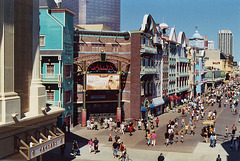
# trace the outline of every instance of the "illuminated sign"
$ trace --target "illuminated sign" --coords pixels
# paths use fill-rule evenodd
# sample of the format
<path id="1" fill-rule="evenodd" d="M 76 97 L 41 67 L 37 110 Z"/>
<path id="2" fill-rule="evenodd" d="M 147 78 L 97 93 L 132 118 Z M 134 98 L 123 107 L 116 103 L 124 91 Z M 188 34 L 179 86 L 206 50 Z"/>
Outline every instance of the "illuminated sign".
<path id="1" fill-rule="evenodd" d="M 119 89 L 120 79 L 119 81 L 120 76 L 117 74 L 87 74 L 86 85 L 87 83 L 86 88 L 88 90 L 117 90 Z"/>
<path id="2" fill-rule="evenodd" d="M 87 68 L 88 73 L 116 73 L 117 71 L 117 69 L 113 63 L 107 62 L 96 62 L 94 63 L 90 65 L 89 64 L 88 70 Z"/>

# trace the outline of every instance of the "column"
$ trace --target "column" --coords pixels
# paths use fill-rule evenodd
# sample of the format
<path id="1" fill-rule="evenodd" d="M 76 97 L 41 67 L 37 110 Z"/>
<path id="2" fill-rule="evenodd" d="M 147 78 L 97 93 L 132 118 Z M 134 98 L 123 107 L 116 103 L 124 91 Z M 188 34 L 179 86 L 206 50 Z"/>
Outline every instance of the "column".
<path id="1" fill-rule="evenodd" d="M 118 101 L 118 105 L 116 113 L 117 112 L 116 114 L 117 118 L 117 122 L 119 120 L 121 123 L 121 96 L 122 92 L 121 87 L 121 67 L 122 69 L 121 64 L 122 64 L 120 60 L 118 63 L 118 68 L 119 82 L 120 82 L 119 84 L 119 88 Z"/>
<path id="2" fill-rule="evenodd" d="M 13 117 L 19 119 L 21 115 L 20 106 L 20 98 L 17 93 L 14 92 L 14 1 L 12 0 L 1 0 L 0 3 L 0 58 L 0 123 L 5 123 L 13 121 Z"/>
<path id="3" fill-rule="evenodd" d="M 30 89 L 30 113 L 34 115 L 37 115 L 42 114 L 42 108 L 43 110 L 46 106 L 45 86 L 42 85 L 42 82 L 40 78 L 40 57 L 39 38 L 39 2 L 37 1 L 33 1 L 33 38 L 32 36 L 33 42 L 33 51 L 32 56 L 33 62 L 32 79 Z"/>
<path id="4" fill-rule="evenodd" d="M 83 64 L 83 102 L 82 117 L 82 122 L 81 120 L 82 124 L 80 125 L 85 126 L 87 125 L 86 122 L 87 117 L 86 119 L 87 114 L 86 109 L 86 61 L 84 61 Z"/>

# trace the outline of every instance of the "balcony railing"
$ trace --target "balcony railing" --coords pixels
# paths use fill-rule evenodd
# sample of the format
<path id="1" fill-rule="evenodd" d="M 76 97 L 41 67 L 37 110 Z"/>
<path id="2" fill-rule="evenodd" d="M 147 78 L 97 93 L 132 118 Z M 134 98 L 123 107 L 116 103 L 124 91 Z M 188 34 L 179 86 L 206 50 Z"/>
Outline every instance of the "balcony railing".
<path id="1" fill-rule="evenodd" d="M 179 62 L 189 63 L 189 59 L 187 58 L 179 58 Z"/>
<path id="2" fill-rule="evenodd" d="M 155 47 L 145 46 L 147 45 L 143 44 L 141 46 L 141 54 L 144 53 L 148 53 L 157 54 L 157 48 Z"/>
<path id="3" fill-rule="evenodd" d="M 187 86 L 179 87 L 177 89 L 179 92 L 184 91 L 189 89 L 189 88 L 188 84 Z"/>
<path id="4" fill-rule="evenodd" d="M 43 82 L 57 82 L 61 81 L 61 74 L 41 74 L 41 78 Z"/>
<path id="5" fill-rule="evenodd" d="M 62 103 L 62 101 L 48 101 L 47 99 L 46 103 L 49 104 L 54 105 L 59 107 L 63 106 L 61 105 Z"/>
<path id="6" fill-rule="evenodd" d="M 149 67 L 141 66 L 141 74 L 157 74 L 157 68 L 155 67 Z"/>
<path id="7" fill-rule="evenodd" d="M 181 77 L 185 76 L 189 76 L 189 72 L 181 72 L 176 74 L 178 75 L 176 76 L 183 76 Z"/>

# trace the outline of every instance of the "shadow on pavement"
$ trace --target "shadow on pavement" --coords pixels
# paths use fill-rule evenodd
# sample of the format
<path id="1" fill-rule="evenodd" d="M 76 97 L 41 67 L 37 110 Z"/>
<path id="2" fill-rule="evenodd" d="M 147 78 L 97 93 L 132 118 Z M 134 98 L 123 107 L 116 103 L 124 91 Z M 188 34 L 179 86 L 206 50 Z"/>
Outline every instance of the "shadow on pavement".
<path id="1" fill-rule="evenodd" d="M 236 151 L 235 145 L 232 150 L 230 147 L 231 143 L 230 139 L 229 141 L 227 141 L 221 144 L 222 146 L 228 154 L 227 159 L 227 161 L 239 161 L 240 155 L 240 151 L 238 151 L 240 150 Z"/>
<path id="2" fill-rule="evenodd" d="M 65 134 L 66 136 L 65 146 L 64 151 L 64 155 L 61 155 L 61 148 L 59 147 L 55 149 L 44 154 L 43 153 L 42 160 L 45 161 L 70 161 L 78 157 L 78 154 L 75 158 L 75 156 L 71 155 L 72 150 L 72 146 L 73 140 L 77 140 L 79 148 L 80 148 L 88 144 L 88 139 L 86 139 L 77 135 L 73 133 L 70 132 Z M 81 154 L 81 151 L 80 152 Z"/>

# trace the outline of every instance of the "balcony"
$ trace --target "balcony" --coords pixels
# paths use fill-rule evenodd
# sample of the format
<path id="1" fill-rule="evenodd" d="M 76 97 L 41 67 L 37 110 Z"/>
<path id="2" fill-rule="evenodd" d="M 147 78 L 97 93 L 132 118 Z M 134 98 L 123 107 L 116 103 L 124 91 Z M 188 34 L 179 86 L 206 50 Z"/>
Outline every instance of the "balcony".
<path id="1" fill-rule="evenodd" d="M 178 62 L 189 63 L 189 59 L 187 58 L 179 58 Z"/>
<path id="2" fill-rule="evenodd" d="M 140 49 L 141 54 L 146 53 L 157 54 L 157 48 L 155 47 L 146 46 L 145 44 L 141 44 L 141 51 Z"/>
<path id="3" fill-rule="evenodd" d="M 57 82 L 61 81 L 61 74 L 41 74 L 41 78 L 43 82 Z"/>
<path id="4" fill-rule="evenodd" d="M 184 77 L 189 76 L 189 72 L 181 72 L 176 74 L 178 75 L 176 76 L 180 77 Z"/>
<path id="5" fill-rule="evenodd" d="M 189 86 L 187 86 L 189 85 L 177 88 L 178 92 L 180 92 L 184 91 L 189 90 Z"/>
<path id="6" fill-rule="evenodd" d="M 141 66 L 141 74 L 157 74 L 157 68 L 155 67 L 149 67 Z"/>
<path id="7" fill-rule="evenodd" d="M 62 102 L 63 101 L 48 101 L 47 99 L 46 103 L 49 104 L 59 107 L 62 107 L 62 104 L 61 106 Z"/>
<path id="8" fill-rule="evenodd" d="M 172 65 L 176 65 L 176 60 L 169 60 L 169 64 Z"/>

